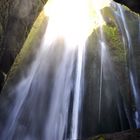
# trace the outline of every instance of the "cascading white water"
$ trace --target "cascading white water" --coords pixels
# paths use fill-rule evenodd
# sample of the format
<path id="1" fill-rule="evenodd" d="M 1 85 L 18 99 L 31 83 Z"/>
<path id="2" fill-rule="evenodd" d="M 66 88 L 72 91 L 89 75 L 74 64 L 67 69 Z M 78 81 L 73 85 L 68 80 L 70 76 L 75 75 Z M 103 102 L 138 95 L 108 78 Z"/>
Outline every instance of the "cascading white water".
<path id="1" fill-rule="evenodd" d="M 88 2 L 86 0 L 82 1 L 79 0 L 75 1 L 67 1 L 61 0 L 58 4 L 58 1 L 49 1 L 47 5 L 45 6 L 45 10 L 49 18 L 48 25 L 46 30 L 40 47 L 38 51 L 34 61 L 31 65 L 26 77 L 22 79 L 13 91 L 16 96 L 17 93 L 16 100 L 12 113 L 9 118 L 5 128 L 2 135 L 2 140 L 21 139 L 19 130 L 20 124 L 18 122 L 22 116 L 26 114 L 23 110 L 28 110 L 28 106 L 25 105 L 27 104 L 31 105 L 30 101 L 34 101 L 34 105 L 39 103 L 39 107 L 37 107 L 38 112 L 45 107 L 44 105 L 47 100 L 48 103 L 45 109 L 47 113 L 44 113 L 43 119 L 45 123 L 41 125 L 43 132 L 38 135 L 42 135 L 41 139 L 48 140 L 61 140 L 66 137 L 67 133 L 68 125 L 67 127 L 70 104 L 70 97 L 73 96 L 73 108 L 71 113 L 72 115 L 70 133 L 70 139 L 72 140 L 78 138 L 79 114 L 82 102 L 83 92 L 82 84 L 84 81 L 84 75 L 83 71 L 84 65 L 86 40 L 91 29 L 92 20 L 89 16 Z M 32 128 L 35 122 L 40 125 L 41 121 L 41 117 L 39 113 L 37 117 L 32 116 L 35 115 L 27 111 L 27 120 L 31 118 L 31 122 L 29 121 Z M 22 139 L 39 139 L 36 135 L 38 128 L 32 129 L 30 133 L 26 132 Z M 50 84 L 49 77 L 52 72 L 51 80 L 53 82 Z M 49 100 L 44 98 L 46 98 L 44 95 L 49 96 Z M 77 10 L 79 3 L 81 9 Z M 34 110 L 34 106 L 31 106 L 31 109 Z M 75 78 L 72 78 L 74 72 Z M 53 51 L 58 50 L 58 53 Z M 41 99 L 37 100 L 38 96 Z M 48 90 L 49 86 L 52 88 Z M 22 91 L 21 95 L 18 93 Z M 63 5 L 60 5 L 62 1 Z M 57 10 L 55 6 L 58 6 Z M 76 72 L 74 69 L 76 66 Z M 52 5 L 49 4 L 52 2 Z M 70 9 L 73 8 L 73 10 Z"/>
<path id="2" fill-rule="evenodd" d="M 62 140 L 67 127 L 68 116 L 70 97 L 70 95 L 73 88 L 73 84 L 72 75 L 74 67 L 74 57 L 75 59 L 74 53 L 70 53 L 67 49 L 62 59 L 62 61 L 60 65 L 58 67 L 55 75 L 54 82 L 54 86 L 51 97 L 50 101 L 49 110 L 45 126 L 44 136 L 44 140 L 45 139 Z"/>
<path id="3" fill-rule="evenodd" d="M 80 48 L 78 48 L 78 52 L 77 59 L 78 64 L 76 70 L 77 75 L 76 78 L 74 93 L 73 109 L 72 120 L 72 124 L 71 135 L 71 139 L 77 139 L 78 137 L 78 130 L 79 118 L 79 114 L 81 107 L 82 100 L 83 94 L 82 83 L 84 82 L 83 75 L 84 62 L 85 56 L 85 46 L 84 43 L 82 49 Z"/>
<path id="4" fill-rule="evenodd" d="M 106 47 L 104 43 L 105 42 L 101 42 L 101 66 L 100 79 L 100 85 L 99 98 L 99 119 L 98 120 L 100 124 L 101 114 L 101 109 L 102 95 L 102 88 L 103 74 L 103 62 L 105 58 L 104 59 L 104 55 Z"/>
<path id="5" fill-rule="evenodd" d="M 27 69 L 25 74 L 13 88 L 13 90 L 9 93 L 13 98 L 10 108 L 7 112 L 8 116 L 2 132 L 0 132 L 0 139 L 4 140 L 75 140 L 81 138 L 79 130 L 83 129 L 81 123 L 91 120 L 89 124 L 93 126 L 89 132 L 95 129 L 94 133 L 92 135 L 102 132 L 106 132 L 105 126 L 108 132 L 116 131 L 126 129 L 124 119 L 127 125 L 127 116 L 130 116 L 124 113 L 121 97 L 119 95 L 119 87 L 114 72 L 114 70 L 108 44 L 104 34 L 104 29 L 101 27 L 106 24 L 100 10 L 102 9 L 105 1 L 101 0 L 95 5 L 96 0 L 70 0 L 53 0 L 48 2 L 44 9 L 47 17 L 48 17 L 48 24 L 35 57 L 33 61 Z M 98 31 L 97 51 L 99 56 L 99 62 L 92 70 L 90 78 L 94 81 L 90 88 L 91 89 L 89 94 L 85 89 L 86 78 L 85 71 L 89 68 L 85 68 L 87 56 L 87 40 L 94 28 Z M 87 112 L 88 119 L 82 120 L 83 114 L 82 110 L 84 107 L 85 96 L 90 96 L 87 98 L 92 98 L 94 117 L 90 120 Z M 135 100 L 139 99 L 133 73 L 130 68 L 129 74 Z M 131 50 L 131 41 L 123 13 L 123 12 L 119 5 L 120 12 L 119 14 L 123 22 L 127 38 L 129 44 L 128 46 Z M 139 112 L 136 111 L 135 116 L 135 120 L 139 128 Z M 96 44 L 92 44 L 93 48 Z M 97 75 L 93 75 L 94 71 Z M 94 63 L 97 61 L 94 58 Z M 89 110 L 89 107 L 84 110 Z M 126 125 L 128 129 L 130 127 Z"/>
<path id="6" fill-rule="evenodd" d="M 128 26 L 126 20 L 124 11 L 122 7 L 118 4 L 117 5 L 117 6 L 119 10 L 122 21 L 124 28 L 126 36 L 126 40 L 124 40 L 124 44 L 126 44 L 128 48 L 125 49 L 128 49 L 128 59 L 129 63 L 128 61 L 129 65 L 128 63 L 129 67 L 128 65 L 129 69 L 129 76 L 131 85 L 132 91 L 134 98 L 136 106 L 135 116 L 135 120 L 137 128 L 139 128 L 140 126 L 139 120 L 140 120 L 139 116 L 140 112 L 139 107 L 139 98 L 140 100 L 138 86 L 136 80 L 137 82 L 136 78 L 134 64 L 134 57 L 133 50 L 132 41 L 130 35 Z"/>

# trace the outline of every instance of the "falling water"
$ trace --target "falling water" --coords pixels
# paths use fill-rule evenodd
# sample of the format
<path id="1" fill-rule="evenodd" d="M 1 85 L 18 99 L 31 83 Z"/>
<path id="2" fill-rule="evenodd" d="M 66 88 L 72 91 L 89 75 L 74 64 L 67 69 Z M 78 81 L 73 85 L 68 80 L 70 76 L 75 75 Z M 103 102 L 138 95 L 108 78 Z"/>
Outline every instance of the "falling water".
<path id="1" fill-rule="evenodd" d="M 139 95 L 139 91 L 137 83 L 136 74 L 136 72 L 134 64 L 134 59 L 133 48 L 131 38 L 129 31 L 129 30 L 126 20 L 124 11 L 122 7 L 118 4 L 117 4 L 120 14 L 124 29 L 126 36 L 126 40 L 124 40 L 124 44 L 126 44 L 128 48 L 126 48 L 128 51 L 128 58 L 129 76 L 131 85 L 132 91 L 134 98 L 136 106 L 135 116 L 135 120 L 137 128 L 139 128 L 140 127 L 139 120 L 140 120 L 139 117 L 139 99 L 140 99 Z"/>
<path id="2" fill-rule="evenodd" d="M 100 10 L 97 10 L 99 9 L 95 7 L 95 8 L 99 21 L 98 25 L 99 23 L 99 32 L 100 30 L 99 35 L 99 44 L 101 49 L 100 50 L 101 56 L 100 54 L 101 60 L 101 64 L 100 68 L 101 66 L 100 71 L 100 81 L 99 88 L 100 86 L 99 93 L 99 104 L 98 115 L 98 119 L 100 125 L 101 115 L 101 111 L 102 97 L 102 86 L 103 82 L 102 84 L 103 80 L 103 73 L 104 63 L 104 59 L 106 59 L 105 56 L 105 52 L 106 46 L 104 34 L 103 29 L 101 23 L 105 22 L 104 21 Z"/>
<path id="3" fill-rule="evenodd" d="M 20 71 L 21 78 L 13 84 L 12 89 L 8 90 L 7 97 L 1 98 L 4 112 L 4 124 L 0 122 L 0 139 L 5 140 L 74 140 L 86 137 L 100 133 L 118 131 L 130 128 L 133 123 L 129 112 L 125 101 L 121 94 L 120 86 L 116 77 L 115 70 L 109 46 L 105 36 L 103 26 L 105 23 L 101 10 L 103 7 L 104 0 L 99 0 L 99 4 L 95 5 L 95 1 L 91 2 L 86 0 L 81 1 L 77 0 L 65 1 L 67 0 L 52 0 L 47 3 L 44 8 L 44 11 L 48 20 L 41 42 L 28 67 L 24 67 L 24 72 Z M 120 28 L 125 31 L 126 36 L 122 40 L 128 45 L 129 73 L 129 77 L 136 104 L 135 121 L 138 127 L 140 127 L 139 122 L 139 103 L 138 88 L 134 72 L 133 61 L 130 61 L 130 57 L 133 56 L 133 52 L 130 35 L 122 8 L 118 6 L 119 11 L 118 14 L 123 24 L 123 28 L 119 23 Z M 90 52 L 88 46 L 90 42 L 88 38 L 92 38 L 92 34 L 95 30 L 98 31 L 97 36 L 97 44 L 92 44 L 92 51 Z M 91 53 L 93 51 L 92 55 L 96 54 L 90 63 L 86 64 L 89 58 L 88 51 Z M 87 78 L 86 71 L 93 73 Z M 90 65 L 92 67 L 91 71 L 86 67 Z M 85 130 L 87 126 L 91 129 Z M 84 130 L 86 134 L 81 134 Z M 86 84 L 91 82 L 91 85 Z M 93 106 L 88 106 L 90 104 Z"/>
<path id="4" fill-rule="evenodd" d="M 104 56 L 105 50 L 105 46 L 104 42 L 101 42 L 101 66 L 100 79 L 100 85 L 99 98 L 99 119 L 98 120 L 100 124 L 101 114 L 101 109 L 102 95 L 102 88 L 103 74 L 103 60 L 105 59 Z"/>
<path id="5" fill-rule="evenodd" d="M 78 138 L 78 130 L 79 112 L 81 107 L 82 95 L 83 90 L 82 87 L 82 83 L 84 79 L 83 78 L 83 72 L 84 60 L 84 56 L 85 52 L 84 54 L 85 47 L 83 45 L 82 50 L 80 47 L 78 50 L 78 59 L 77 57 L 78 61 L 77 59 L 78 63 L 77 68 L 76 74 L 77 73 L 75 85 L 74 96 L 73 112 L 72 119 L 72 130 L 71 139 L 75 139 Z"/>
<path id="6" fill-rule="evenodd" d="M 82 3 L 82 10 L 76 12 L 77 7 L 73 7 L 75 9 L 73 14 L 76 14 L 76 17 L 69 15 L 71 11 L 68 10 L 69 6 L 76 2 L 66 2 L 62 0 L 63 6 L 62 4 L 57 10 L 53 6 L 58 2 L 53 0 L 54 4 L 51 8 L 47 8 L 47 13 L 49 17 L 48 26 L 43 37 L 42 42 L 39 48 L 36 56 L 27 73 L 26 77 L 22 78 L 20 82 L 16 85 L 13 91 L 13 96 L 16 96 L 15 103 L 2 134 L 1 137 L 2 140 L 13 140 L 30 139 L 59 140 L 66 139 L 68 131 L 70 132 L 70 139 L 77 139 L 78 137 L 79 115 L 82 102 L 82 96 L 83 89 L 82 87 L 84 80 L 83 74 L 85 50 L 86 41 L 87 37 L 88 23 L 84 17 L 87 11 L 82 11 L 85 7 L 86 1 L 80 2 L 77 0 L 77 4 Z M 26 124 L 22 124 L 22 117 L 25 116 L 24 120 L 25 119 L 30 127 L 26 126 Z M 68 128 L 69 117 L 71 113 L 71 128 Z M 68 110 L 71 108 L 70 101 L 74 102 L 72 103 L 73 108 L 71 112 Z M 36 117 L 33 112 L 30 112 L 30 109 L 37 112 Z M 79 24 L 79 20 L 81 21 L 82 18 L 85 22 Z M 57 11 L 57 15 L 54 14 Z M 81 16 L 81 12 L 84 14 Z M 69 25 L 73 27 L 71 29 Z M 71 22 L 73 20 L 74 24 Z M 71 97 L 74 99 L 72 101 Z M 75 78 L 72 77 L 75 75 Z"/>

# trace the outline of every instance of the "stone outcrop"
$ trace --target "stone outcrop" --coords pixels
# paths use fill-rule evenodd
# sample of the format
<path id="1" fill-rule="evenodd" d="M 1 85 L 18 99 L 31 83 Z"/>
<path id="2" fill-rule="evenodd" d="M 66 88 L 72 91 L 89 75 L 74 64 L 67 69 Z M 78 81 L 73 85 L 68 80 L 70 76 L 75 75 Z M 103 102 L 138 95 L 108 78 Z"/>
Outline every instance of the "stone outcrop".
<path id="1" fill-rule="evenodd" d="M 101 135 L 91 138 L 87 139 L 90 140 L 140 140 L 140 129 L 132 129 L 134 130 L 129 130 L 115 133 L 109 134 L 105 134 Z"/>
<path id="2" fill-rule="evenodd" d="M 25 40 L 35 20 L 42 9 L 47 0 L 5 0 L 1 0 L 0 3 L 0 70 L 3 74 L 3 72 L 7 74 L 10 69 L 12 64 L 13 64 L 15 58 L 19 52 L 22 47 Z M 0 79 L 0 86 L 3 82 L 3 81 L 4 80 Z"/>

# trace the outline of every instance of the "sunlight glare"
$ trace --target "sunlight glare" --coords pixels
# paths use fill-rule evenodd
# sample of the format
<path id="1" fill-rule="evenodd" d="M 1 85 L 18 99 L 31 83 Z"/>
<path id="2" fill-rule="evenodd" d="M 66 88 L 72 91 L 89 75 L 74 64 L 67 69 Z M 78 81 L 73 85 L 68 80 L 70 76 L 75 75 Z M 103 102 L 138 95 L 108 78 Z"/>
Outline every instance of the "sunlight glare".
<path id="1" fill-rule="evenodd" d="M 96 27 L 101 26 L 106 23 L 103 23 L 105 22 L 98 19 L 98 14 L 96 14 L 96 11 L 99 10 L 108 4 L 110 0 L 96 0 L 98 1 L 92 0 L 49 0 L 45 6 L 44 9 L 45 13 L 49 20 L 48 27 L 50 32 L 48 33 L 54 38 L 62 37 L 67 43 L 68 44 L 72 47 L 72 46 L 76 46 L 85 42 L 89 35 L 92 33 L 93 29 L 98 28 Z"/>

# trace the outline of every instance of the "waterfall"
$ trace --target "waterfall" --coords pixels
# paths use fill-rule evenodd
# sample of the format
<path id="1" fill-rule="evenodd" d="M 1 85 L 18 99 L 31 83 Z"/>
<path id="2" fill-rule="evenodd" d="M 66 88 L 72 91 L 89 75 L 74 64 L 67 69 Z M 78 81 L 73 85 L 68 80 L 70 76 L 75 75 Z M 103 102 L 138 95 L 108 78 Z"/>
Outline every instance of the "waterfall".
<path id="1" fill-rule="evenodd" d="M 140 100 L 139 94 L 139 90 L 136 76 L 136 72 L 134 64 L 135 59 L 134 61 L 134 59 L 133 48 L 130 34 L 128 26 L 126 21 L 125 14 L 125 13 L 122 7 L 118 4 L 117 3 L 117 7 L 118 7 L 122 22 L 123 25 L 120 26 L 123 26 L 126 38 L 124 41 L 124 43 L 126 46 L 126 50 L 128 50 L 128 57 L 127 55 L 128 59 L 129 75 L 130 82 L 133 96 L 134 96 L 134 98 L 136 106 L 135 116 L 135 120 L 137 128 L 139 128 L 140 127 L 139 120 L 140 120 L 139 117 L 140 112 L 139 107 L 139 98 Z"/>
<path id="2" fill-rule="evenodd" d="M 45 6 L 43 12 L 48 21 L 41 24 L 46 27 L 43 33 L 39 44 L 36 48 L 30 49 L 29 55 L 26 59 L 27 62 L 21 62 L 23 70 L 19 70 L 13 77 L 13 82 L 8 82 L 12 79 L 8 80 L 0 97 L 1 104 L 0 105 L 0 140 L 72 140 L 85 139 L 100 133 L 106 133 L 125 130 L 131 128 L 140 127 L 140 122 L 139 117 L 140 113 L 139 104 L 139 88 L 136 76 L 136 70 L 134 65 L 134 61 L 133 47 L 131 37 L 123 9 L 123 7 L 115 3 L 110 6 L 110 0 L 98 0 L 98 3 L 94 0 L 53 0 L 49 0 Z M 136 107 L 134 112 L 131 106 L 133 105 L 128 101 L 130 98 L 129 92 L 131 92 Z M 114 44 L 116 37 L 113 41 L 108 36 L 111 34 L 114 38 L 116 31 L 121 41 Z M 123 60 L 120 60 L 120 54 L 113 53 L 117 47 L 121 47 L 117 50 L 122 50 Z M 104 8 L 111 10 L 112 17 L 109 15 L 104 15 Z M 129 82 L 131 86 L 131 91 L 129 91 Z M 26 38 L 28 43 L 30 38 Z M 12 66 L 17 65 L 16 63 Z M 122 45 L 120 45 L 122 40 Z"/>

